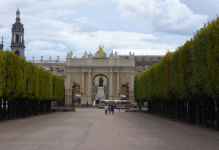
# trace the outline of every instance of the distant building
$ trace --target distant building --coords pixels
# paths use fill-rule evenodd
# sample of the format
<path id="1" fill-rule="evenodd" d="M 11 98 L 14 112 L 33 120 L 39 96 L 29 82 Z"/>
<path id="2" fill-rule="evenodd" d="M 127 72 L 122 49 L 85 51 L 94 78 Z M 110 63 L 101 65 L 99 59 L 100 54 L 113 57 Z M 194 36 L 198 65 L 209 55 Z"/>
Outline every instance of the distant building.
<path id="1" fill-rule="evenodd" d="M 0 51 L 2 49 L 3 51 L 4 47 L 3 42 L 3 36 L 2 38 L 2 42 L 0 44 Z"/>
<path id="2" fill-rule="evenodd" d="M 23 25 L 20 21 L 20 13 L 19 9 L 17 9 L 16 14 L 16 21 L 13 25 L 12 23 L 12 31 L 11 29 L 12 35 L 11 44 L 10 48 L 11 46 L 11 52 L 17 55 L 18 55 L 23 58 L 25 57 L 25 50 L 24 33 L 24 29 Z"/>

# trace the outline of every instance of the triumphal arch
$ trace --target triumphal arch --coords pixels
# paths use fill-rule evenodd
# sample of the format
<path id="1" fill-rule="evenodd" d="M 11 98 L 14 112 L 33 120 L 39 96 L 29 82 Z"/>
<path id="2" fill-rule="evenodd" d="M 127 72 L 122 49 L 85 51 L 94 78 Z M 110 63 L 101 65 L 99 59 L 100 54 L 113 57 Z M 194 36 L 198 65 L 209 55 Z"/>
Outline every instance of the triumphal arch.
<path id="1" fill-rule="evenodd" d="M 128 94 L 124 94 L 133 104 L 134 100 L 134 93 L 133 89 L 134 85 L 134 77 L 136 73 L 135 70 L 135 63 L 134 54 L 130 53 L 128 58 L 124 59 L 120 59 L 120 58 L 115 51 L 114 55 L 112 52 L 108 57 L 102 48 L 105 46 L 99 46 L 99 50 L 93 55 L 90 53 L 85 52 L 83 57 L 79 59 L 73 58 L 73 53 L 71 52 L 67 54 L 65 69 L 65 79 L 66 97 L 65 101 L 69 104 L 72 103 L 72 92 L 70 92 L 73 84 L 77 84 L 81 88 L 80 93 L 80 99 L 82 104 L 86 104 L 88 102 L 90 105 L 94 99 L 105 99 L 116 100 L 121 99 L 122 93 L 118 90 L 122 87 L 127 86 L 128 88 Z"/>

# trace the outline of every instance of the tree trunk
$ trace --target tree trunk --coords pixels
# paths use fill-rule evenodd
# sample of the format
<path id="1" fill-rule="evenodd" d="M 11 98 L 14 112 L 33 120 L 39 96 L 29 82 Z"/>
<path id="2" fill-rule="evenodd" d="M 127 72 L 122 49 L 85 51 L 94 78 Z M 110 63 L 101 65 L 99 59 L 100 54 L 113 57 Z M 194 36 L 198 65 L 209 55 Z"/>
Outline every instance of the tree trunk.
<path id="1" fill-rule="evenodd" d="M 39 101 L 35 100 L 35 104 L 36 114 L 34 115 L 38 115 L 38 102 Z"/>
<path id="2" fill-rule="evenodd" d="M 165 110 L 166 108 L 166 115 L 165 113 L 167 119 L 168 117 L 168 100 L 166 100 L 166 105 Z"/>
<path id="3" fill-rule="evenodd" d="M 171 114 L 172 116 L 171 110 L 172 112 L 172 108 L 171 104 L 172 106 L 172 101 L 169 100 L 169 119 L 173 118 L 172 117 Z"/>
<path id="4" fill-rule="evenodd" d="M 158 113 L 157 104 L 157 100 L 154 100 L 154 105 L 155 115 L 159 114 Z"/>
<path id="5" fill-rule="evenodd" d="M 8 101 L 8 118 L 9 120 L 12 119 L 12 101 Z"/>
<path id="6" fill-rule="evenodd" d="M 30 116 L 30 100 L 27 100 L 27 115 Z"/>
<path id="7" fill-rule="evenodd" d="M 199 99 L 196 100 L 196 104 L 197 110 L 196 108 L 197 112 L 197 118 L 196 116 L 197 120 L 196 118 L 197 121 L 198 126 L 199 125 L 203 124 L 202 123 L 201 117 L 202 119 L 201 114 L 201 100 Z"/>
<path id="8" fill-rule="evenodd" d="M 151 103 L 152 102 L 148 101 L 148 113 L 151 113 L 151 109 L 150 106 L 151 108 Z"/>
<path id="9" fill-rule="evenodd" d="M 191 122 L 190 123 L 191 118 L 190 113 L 191 101 L 189 101 L 191 100 L 187 101 L 187 123 L 190 124 Z"/>
<path id="10" fill-rule="evenodd" d="M 16 117 L 19 118 L 20 118 L 20 110 L 19 112 L 20 106 L 20 99 L 17 99 L 16 112 Z"/>
<path id="11" fill-rule="evenodd" d="M 216 130 L 219 131 L 219 100 L 217 100 L 216 103 L 217 107 L 216 118 Z"/>
<path id="12" fill-rule="evenodd" d="M 171 103 L 171 119 L 174 120 L 175 118 L 175 100 L 172 100 Z"/>
<path id="13" fill-rule="evenodd" d="M 28 100 L 24 99 L 23 100 L 23 105 L 22 109 L 23 107 L 22 113 L 24 118 L 26 118 L 27 115 L 26 114 L 27 110 L 26 112 L 27 106 L 26 101 Z"/>
<path id="14" fill-rule="evenodd" d="M 23 99 L 21 97 L 20 102 L 19 106 L 20 104 L 20 117 L 23 118 Z"/>
<path id="15" fill-rule="evenodd" d="M 161 113 L 162 115 L 161 110 L 161 101 L 158 101 L 158 115 L 161 116 L 162 116 Z"/>
<path id="16" fill-rule="evenodd" d="M 4 98 L 3 101 L 3 119 L 7 118 L 6 117 L 7 112 L 6 111 L 6 98 Z"/>
<path id="17" fill-rule="evenodd" d="M 195 124 L 196 120 L 196 114 L 195 116 L 196 112 L 195 102 L 193 99 L 191 102 L 191 124 Z"/>
<path id="18" fill-rule="evenodd" d="M 168 118 L 168 111 L 169 113 L 168 109 L 169 107 L 168 108 L 169 102 L 170 101 L 166 100 L 166 118 Z"/>
<path id="19" fill-rule="evenodd" d="M 214 116 L 215 108 L 213 107 L 214 105 L 213 106 L 214 100 L 211 98 L 209 98 L 209 106 L 210 120 L 210 128 L 214 129 L 214 125 L 213 124 L 214 120 Z"/>
<path id="20" fill-rule="evenodd" d="M 208 127 L 207 117 L 207 113 L 206 108 L 207 102 L 204 98 L 202 101 L 202 118 L 203 122 L 202 120 L 204 126 L 207 127 Z"/>
<path id="21" fill-rule="evenodd" d="M 40 113 L 43 113 L 43 101 L 40 101 Z"/>
<path id="22" fill-rule="evenodd" d="M 163 117 L 166 117 L 166 101 L 164 99 L 162 102 L 162 105 Z"/>
<path id="23" fill-rule="evenodd" d="M 183 123 L 184 119 L 184 110 L 185 112 L 184 100 L 181 100 L 181 120 Z"/>
<path id="24" fill-rule="evenodd" d="M 13 100 L 13 108 L 12 112 L 13 114 L 12 118 L 15 119 L 16 117 L 16 107 L 17 101 L 15 100 Z"/>
<path id="25" fill-rule="evenodd" d="M 4 120 L 3 119 L 3 113 L 2 102 L 2 98 L 0 98 L 0 121 Z"/>
<path id="26" fill-rule="evenodd" d="M 179 119 L 180 121 L 180 100 L 177 100 L 176 103 L 176 115 L 178 116 L 176 116 L 178 121 Z"/>

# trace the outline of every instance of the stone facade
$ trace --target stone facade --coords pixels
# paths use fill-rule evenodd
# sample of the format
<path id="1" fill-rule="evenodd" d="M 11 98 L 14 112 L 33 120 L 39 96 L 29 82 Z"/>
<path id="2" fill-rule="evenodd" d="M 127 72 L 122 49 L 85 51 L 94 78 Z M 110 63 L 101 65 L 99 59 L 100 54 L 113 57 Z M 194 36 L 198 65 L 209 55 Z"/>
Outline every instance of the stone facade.
<path id="1" fill-rule="evenodd" d="M 91 104 L 93 100 L 96 96 L 99 83 L 99 79 L 102 78 L 103 80 L 104 93 L 108 99 L 116 100 L 120 99 L 120 92 L 117 90 L 123 85 L 128 82 L 129 92 L 129 100 L 134 104 L 134 77 L 136 73 L 135 68 L 135 64 L 134 55 L 130 55 L 127 60 L 122 59 L 114 54 L 110 54 L 110 58 L 105 55 L 95 55 L 95 57 L 85 52 L 84 56 L 80 59 L 73 58 L 73 53 L 67 53 L 66 61 L 43 61 L 43 59 L 40 61 L 31 61 L 40 67 L 49 68 L 55 75 L 62 76 L 65 80 L 65 87 L 66 91 L 65 96 L 65 104 L 72 104 L 72 94 L 71 90 L 73 85 L 73 79 L 80 87 L 84 88 L 81 91 L 81 103 L 84 104 L 88 103 Z"/>

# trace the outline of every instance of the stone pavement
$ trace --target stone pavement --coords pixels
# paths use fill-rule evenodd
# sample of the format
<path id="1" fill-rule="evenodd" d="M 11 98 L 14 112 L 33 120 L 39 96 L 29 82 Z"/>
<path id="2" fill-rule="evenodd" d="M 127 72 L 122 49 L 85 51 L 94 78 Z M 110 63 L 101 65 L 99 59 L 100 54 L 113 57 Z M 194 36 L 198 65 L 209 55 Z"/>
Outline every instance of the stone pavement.
<path id="1" fill-rule="evenodd" d="M 176 150 L 193 149 L 209 149 L 213 150 L 219 149 L 219 132 L 214 130 L 209 129 L 183 123 L 176 121 L 172 121 L 145 113 L 131 112 L 124 112 L 124 109 L 119 112 L 116 110 L 115 115 L 104 115 L 104 109 L 77 109 L 77 112 L 57 112 L 46 115 L 35 116 L 27 118 L 1 122 L 0 125 L 0 150 L 65 150 L 69 149 L 74 150 L 134 150 L 132 149 L 138 150 L 171 149 Z"/>

